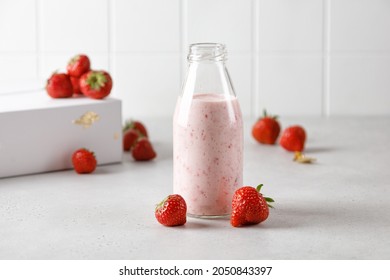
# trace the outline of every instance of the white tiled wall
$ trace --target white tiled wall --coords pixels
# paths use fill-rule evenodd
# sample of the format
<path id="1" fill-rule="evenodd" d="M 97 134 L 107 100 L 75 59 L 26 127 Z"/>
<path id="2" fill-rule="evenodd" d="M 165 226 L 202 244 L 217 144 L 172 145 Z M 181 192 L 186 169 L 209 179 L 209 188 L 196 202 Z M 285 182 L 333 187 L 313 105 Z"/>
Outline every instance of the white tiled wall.
<path id="1" fill-rule="evenodd" d="M 114 78 L 113 96 L 123 99 L 123 117 L 167 116 L 171 115 L 185 75 L 187 47 L 190 43 L 205 41 L 223 42 L 227 45 L 229 53 L 228 65 L 244 114 L 253 117 L 260 114 L 264 108 L 277 115 L 303 115 L 322 116 L 345 115 L 390 115 L 390 0 L 142 0 L 0 0 L 0 84 L 39 79 L 43 83 L 53 70 L 63 70 L 70 57 L 81 52 L 90 55 L 93 69 L 108 69 Z"/>

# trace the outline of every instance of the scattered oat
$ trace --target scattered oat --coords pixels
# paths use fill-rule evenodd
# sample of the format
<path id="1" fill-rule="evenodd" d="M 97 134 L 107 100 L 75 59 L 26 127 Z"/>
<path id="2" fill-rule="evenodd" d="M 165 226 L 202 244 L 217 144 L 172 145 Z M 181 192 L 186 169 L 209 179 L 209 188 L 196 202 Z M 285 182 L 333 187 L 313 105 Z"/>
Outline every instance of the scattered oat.
<path id="1" fill-rule="evenodd" d="M 299 152 L 295 152 L 295 153 L 293 161 L 295 161 L 299 163 L 305 163 L 309 164 L 314 162 L 317 160 L 314 158 L 310 157 L 306 157 L 303 153 Z"/>

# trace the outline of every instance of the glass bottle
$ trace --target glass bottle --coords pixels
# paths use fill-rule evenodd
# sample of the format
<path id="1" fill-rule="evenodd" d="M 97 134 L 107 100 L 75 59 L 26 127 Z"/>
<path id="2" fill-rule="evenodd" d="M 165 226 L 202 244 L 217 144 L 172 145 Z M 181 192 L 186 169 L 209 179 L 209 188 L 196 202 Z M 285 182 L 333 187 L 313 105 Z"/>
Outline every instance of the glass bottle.
<path id="1" fill-rule="evenodd" d="M 227 56 L 225 45 L 214 43 L 199 43 L 190 45 L 188 59 L 189 64 L 187 76 L 181 94 L 178 98 L 174 115 L 173 128 L 174 193 L 182 195 L 186 201 L 188 215 L 196 217 L 219 217 L 229 215 L 231 211 L 231 204 L 234 191 L 242 186 L 243 160 L 243 124 L 241 110 L 232 85 L 225 63 Z"/>

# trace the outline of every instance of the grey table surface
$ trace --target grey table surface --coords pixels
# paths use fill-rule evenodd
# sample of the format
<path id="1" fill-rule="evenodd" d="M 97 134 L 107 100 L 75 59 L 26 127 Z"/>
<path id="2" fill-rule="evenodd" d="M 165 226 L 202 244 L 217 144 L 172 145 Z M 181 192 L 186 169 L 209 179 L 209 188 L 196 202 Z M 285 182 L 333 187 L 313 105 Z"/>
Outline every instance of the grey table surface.
<path id="1" fill-rule="evenodd" d="M 96 173 L 89 175 L 78 175 L 72 170 L 0 179 L 0 259 L 390 259 L 390 117 L 350 118 L 281 118 L 282 126 L 301 124 L 306 128 L 308 136 L 306 154 L 317 158 L 317 163 L 309 166 L 292 162 L 292 155 L 278 146 L 265 146 L 256 143 L 250 136 L 252 120 L 247 120 L 245 126 L 244 181 L 247 186 L 264 182 L 263 192 L 277 200 L 268 220 L 259 225 L 242 228 L 231 228 L 228 219 L 208 220 L 189 218 L 185 226 L 170 228 L 159 225 L 154 217 L 155 204 L 172 192 L 172 133 L 171 119 L 150 119 L 145 121 L 158 154 L 157 159 L 151 162 L 134 162 L 128 153 L 124 153 L 122 163 L 97 167 Z"/>

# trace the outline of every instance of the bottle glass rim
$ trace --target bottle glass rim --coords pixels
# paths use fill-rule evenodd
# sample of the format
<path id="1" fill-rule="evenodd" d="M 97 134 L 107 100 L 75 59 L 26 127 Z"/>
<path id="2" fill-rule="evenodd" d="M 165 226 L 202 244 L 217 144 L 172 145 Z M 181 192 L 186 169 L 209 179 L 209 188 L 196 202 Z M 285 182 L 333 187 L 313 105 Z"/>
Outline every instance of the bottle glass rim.
<path id="1" fill-rule="evenodd" d="M 190 44 L 189 47 L 189 53 L 187 58 L 189 62 L 213 61 L 217 62 L 220 61 L 225 61 L 227 58 L 227 52 L 226 47 L 224 44 L 218 43 L 211 43 L 205 42 L 207 43 L 198 43 Z"/>

